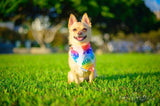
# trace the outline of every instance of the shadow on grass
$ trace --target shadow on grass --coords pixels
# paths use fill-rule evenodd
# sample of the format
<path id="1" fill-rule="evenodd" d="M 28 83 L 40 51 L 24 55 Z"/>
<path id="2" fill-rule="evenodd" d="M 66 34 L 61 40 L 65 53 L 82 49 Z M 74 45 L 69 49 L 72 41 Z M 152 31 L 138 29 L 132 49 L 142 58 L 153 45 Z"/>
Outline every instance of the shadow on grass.
<path id="1" fill-rule="evenodd" d="M 109 75 L 101 75 L 96 78 L 97 80 L 101 79 L 99 80 L 116 80 L 125 78 L 130 77 L 128 78 L 133 79 L 139 77 L 147 78 L 149 76 L 158 76 L 156 77 L 160 76 L 160 72 L 150 72 L 152 73 L 147 72 L 145 73 L 132 73 L 124 74 L 118 75 L 120 74 L 108 76 Z"/>

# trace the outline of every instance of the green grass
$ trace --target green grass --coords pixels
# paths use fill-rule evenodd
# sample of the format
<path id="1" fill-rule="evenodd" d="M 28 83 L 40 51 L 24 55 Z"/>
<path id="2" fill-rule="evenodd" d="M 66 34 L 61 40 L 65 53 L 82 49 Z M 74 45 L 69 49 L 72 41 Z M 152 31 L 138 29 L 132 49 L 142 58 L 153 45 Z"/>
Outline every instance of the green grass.
<path id="1" fill-rule="evenodd" d="M 96 68 L 98 72 L 98 77 L 94 80 L 93 84 L 89 84 L 88 82 L 84 82 L 79 85 L 72 83 L 71 85 L 67 84 L 67 74 L 69 70 L 68 63 L 68 59 L 67 54 L 51 54 L 49 55 L 0 55 L 0 106 L 5 105 L 22 105 L 20 106 L 29 105 L 77 105 L 96 105 L 94 106 L 101 105 L 114 105 L 112 106 L 119 105 L 160 105 L 160 55 L 154 54 L 113 54 L 97 55 L 97 61 Z"/>

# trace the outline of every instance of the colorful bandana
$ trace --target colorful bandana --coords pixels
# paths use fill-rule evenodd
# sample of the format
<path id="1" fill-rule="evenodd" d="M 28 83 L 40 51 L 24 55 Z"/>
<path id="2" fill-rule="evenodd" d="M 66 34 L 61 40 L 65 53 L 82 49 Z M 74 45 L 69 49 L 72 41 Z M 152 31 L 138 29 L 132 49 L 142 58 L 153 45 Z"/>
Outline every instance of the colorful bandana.
<path id="1" fill-rule="evenodd" d="M 94 59 L 95 59 L 92 48 L 91 47 L 89 42 L 87 45 L 81 46 L 71 46 L 70 54 L 73 59 L 80 67 L 83 71 L 88 72 L 86 71 L 90 71 L 94 72 L 94 66 L 95 68 Z"/>

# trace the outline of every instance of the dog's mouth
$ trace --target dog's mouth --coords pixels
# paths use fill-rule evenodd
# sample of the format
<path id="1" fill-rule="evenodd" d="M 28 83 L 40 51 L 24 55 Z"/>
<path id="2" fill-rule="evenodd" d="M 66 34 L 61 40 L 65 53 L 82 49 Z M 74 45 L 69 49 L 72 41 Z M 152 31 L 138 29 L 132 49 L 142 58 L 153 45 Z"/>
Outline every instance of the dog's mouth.
<path id="1" fill-rule="evenodd" d="M 76 40 L 81 41 L 82 41 L 87 38 L 87 35 L 83 36 L 84 37 L 80 36 L 76 37 L 74 35 L 74 37 Z"/>

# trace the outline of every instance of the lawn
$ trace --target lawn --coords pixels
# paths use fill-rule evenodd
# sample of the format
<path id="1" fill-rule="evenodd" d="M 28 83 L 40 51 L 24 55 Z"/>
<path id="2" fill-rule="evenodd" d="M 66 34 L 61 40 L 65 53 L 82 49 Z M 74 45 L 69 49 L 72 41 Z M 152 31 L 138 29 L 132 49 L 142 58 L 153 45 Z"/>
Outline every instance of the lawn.
<path id="1" fill-rule="evenodd" d="M 89 105 L 96 105 L 94 106 L 103 105 L 140 105 L 160 105 L 160 55 L 156 54 L 111 54 L 97 55 L 97 61 L 96 68 L 98 73 L 98 77 L 94 80 L 93 84 L 87 83 L 89 82 L 84 82 L 79 85 L 72 83 L 70 86 L 67 82 L 67 74 L 69 70 L 68 63 L 68 54 L 50 54 L 48 55 L 0 55 L 0 106 L 7 105 L 22 105 L 20 106 L 29 105 L 59 105 L 57 106 L 66 105 L 82 105 L 80 106 Z"/>

